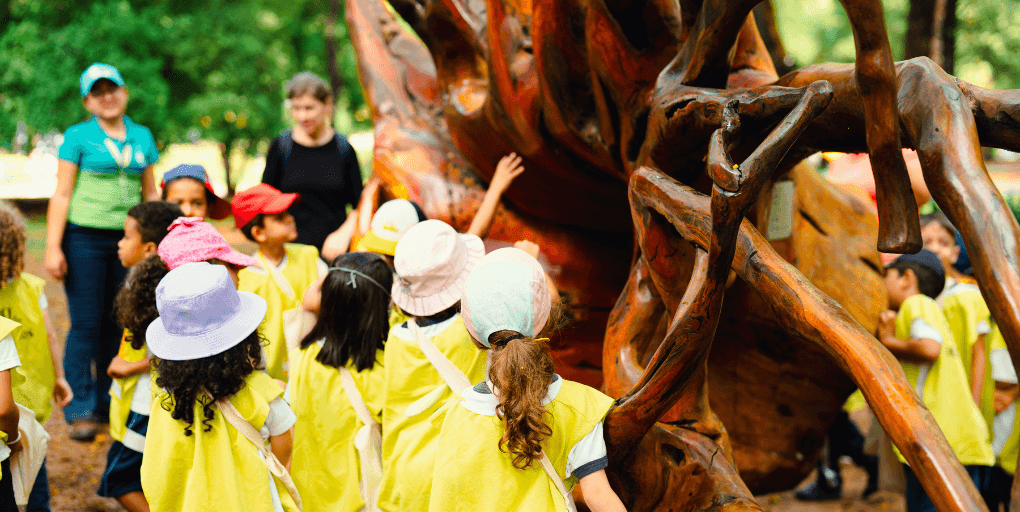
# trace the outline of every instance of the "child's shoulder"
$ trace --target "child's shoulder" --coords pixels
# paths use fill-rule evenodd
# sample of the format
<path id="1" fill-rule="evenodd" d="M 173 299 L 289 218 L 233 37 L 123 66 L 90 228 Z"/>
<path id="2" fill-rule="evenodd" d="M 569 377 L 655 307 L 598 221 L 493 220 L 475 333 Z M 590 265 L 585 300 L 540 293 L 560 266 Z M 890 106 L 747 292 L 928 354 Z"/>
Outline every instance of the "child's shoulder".
<path id="1" fill-rule="evenodd" d="M 593 388 L 581 383 L 560 378 L 560 388 L 556 395 L 555 400 L 564 404 L 583 416 L 600 421 L 610 409 L 614 402 L 612 398 Z"/>
<path id="2" fill-rule="evenodd" d="M 298 257 L 303 259 L 318 258 L 319 252 L 315 246 L 295 243 L 288 243 L 284 245 L 285 249 L 291 257 Z"/>
<path id="3" fill-rule="evenodd" d="M 277 381 L 275 380 L 265 372 L 257 369 L 247 376 L 246 383 L 252 392 L 264 398 L 266 402 L 270 402 L 277 397 L 282 395 L 284 391 Z"/>
<path id="4" fill-rule="evenodd" d="M 45 280 L 39 277 L 34 275 L 27 272 L 22 272 L 20 275 L 20 279 L 22 280 L 31 287 L 40 289 L 45 286 Z"/>

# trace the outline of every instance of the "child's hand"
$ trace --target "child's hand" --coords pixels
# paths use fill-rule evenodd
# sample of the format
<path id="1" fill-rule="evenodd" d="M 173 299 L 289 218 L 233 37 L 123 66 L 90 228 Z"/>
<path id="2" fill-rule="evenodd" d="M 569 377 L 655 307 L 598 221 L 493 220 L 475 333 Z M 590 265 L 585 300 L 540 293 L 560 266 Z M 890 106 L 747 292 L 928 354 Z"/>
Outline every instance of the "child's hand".
<path id="1" fill-rule="evenodd" d="M 53 395 L 54 400 L 60 408 L 64 408 L 70 403 L 73 398 L 73 392 L 69 384 L 64 377 L 61 377 L 56 380 Z"/>
<path id="2" fill-rule="evenodd" d="M 110 378 L 117 379 L 125 378 L 131 375 L 131 363 L 128 362 L 120 357 L 114 357 L 107 370 L 107 373 Z"/>
<path id="3" fill-rule="evenodd" d="M 897 313 L 891 310 L 886 310 L 881 313 L 877 330 L 877 337 L 880 339 L 886 336 L 895 336 L 895 324 Z"/>
<path id="4" fill-rule="evenodd" d="M 522 158 L 515 153 L 511 153 L 501 159 L 497 166 L 489 187 L 491 189 L 497 189 L 501 192 L 505 191 L 516 177 L 523 173 L 524 168 L 521 164 Z"/>
<path id="5" fill-rule="evenodd" d="M 514 247 L 523 251 L 527 253 L 536 259 L 538 259 L 540 252 L 540 247 L 535 243 L 528 240 L 521 240 L 514 243 Z"/>

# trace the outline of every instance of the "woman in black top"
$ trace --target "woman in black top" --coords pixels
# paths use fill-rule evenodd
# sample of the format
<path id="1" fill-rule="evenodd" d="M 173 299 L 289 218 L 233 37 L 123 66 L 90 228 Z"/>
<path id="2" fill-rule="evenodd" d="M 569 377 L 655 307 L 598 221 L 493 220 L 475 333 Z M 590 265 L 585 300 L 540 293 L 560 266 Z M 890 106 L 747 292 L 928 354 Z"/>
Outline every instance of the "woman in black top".
<path id="1" fill-rule="evenodd" d="M 320 77 L 310 72 L 300 72 L 287 83 L 287 94 L 290 110 L 295 122 L 294 127 L 283 132 L 273 140 L 268 150 L 262 181 L 286 193 L 301 193 L 301 199 L 288 210 L 295 217 L 298 233 L 296 242 L 316 246 L 321 253 L 328 236 L 339 229 L 345 220 L 347 205 L 357 206 L 362 190 L 362 180 L 355 152 L 345 137 L 335 131 L 329 122 L 333 113 L 333 98 L 328 84 Z M 326 247 L 328 252 L 345 249 Z"/>

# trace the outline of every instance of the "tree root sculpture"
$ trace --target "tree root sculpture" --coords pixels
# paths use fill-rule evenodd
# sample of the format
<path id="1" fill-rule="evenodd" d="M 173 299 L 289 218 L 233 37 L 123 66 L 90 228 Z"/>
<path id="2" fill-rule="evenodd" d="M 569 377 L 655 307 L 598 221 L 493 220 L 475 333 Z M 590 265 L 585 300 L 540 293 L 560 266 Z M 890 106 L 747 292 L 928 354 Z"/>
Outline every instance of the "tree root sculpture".
<path id="1" fill-rule="evenodd" d="M 486 244 L 493 247 L 527 237 L 542 246 L 548 268 L 574 314 L 574 323 L 553 349 L 562 374 L 621 397 L 606 423 L 613 462 L 611 479 L 631 510 L 755 509 L 751 493 L 791 488 L 811 470 L 829 422 L 856 384 L 863 391 L 881 423 L 906 456 L 939 510 L 984 510 L 981 500 L 890 354 L 870 335 L 885 301 L 877 249 L 907 253 L 920 247 L 915 205 L 899 147 L 917 148 L 928 187 L 964 236 L 979 282 L 1016 362 L 1020 360 L 1020 229 L 991 183 L 979 153 L 980 144 L 1020 151 L 1020 92 L 985 90 L 953 78 L 925 58 L 893 64 L 879 0 L 842 1 L 856 35 L 857 59 L 855 65 L 815 65 L 778 77 L 750 14 L 755 0 L 392 0 L 393 7 L 418 35 L 406 31 L 379 0 L 348 0 L 347 15 L 376 134 L 373 175 L 359 206 L 359 229 L 366 232 L 371 213 L 384 198 L 403 197 L 418 201 L 428 215 L 466 229 L 498 159 L 512 150 L 522 156 L 527 170 L 507 192 Z M 822 150 L 871 153 L 878 191 L 878 213 L 796 165 L 805 155 Z"/>

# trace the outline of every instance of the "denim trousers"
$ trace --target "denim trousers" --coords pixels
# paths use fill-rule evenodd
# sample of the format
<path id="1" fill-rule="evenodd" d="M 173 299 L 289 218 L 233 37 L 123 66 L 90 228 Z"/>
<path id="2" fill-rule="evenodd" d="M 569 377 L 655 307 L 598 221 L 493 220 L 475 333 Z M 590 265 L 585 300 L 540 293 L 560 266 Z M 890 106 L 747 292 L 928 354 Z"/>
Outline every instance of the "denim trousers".
<path id="1" fill-rule="evenodd" d="M 50 495 L 46 463 L 46 459 L 44 459 L 40 470 L 29 494 L 26 512 L 50 512 Z"/>
<path id="2" fill-rule="evenodd" d="M 65 374 L 75 396 L 64 410 L 65 419 L 69 422 L 85 419 L 93 419 L 104 422 L 108 421 L 110 380 L 106 372 L 111 361 L 118 351 L 121 334 L 113 316 L 113 302 L 127 272 L 117 257 L 117 242 L 123 237 L 123 231 L 90 228 L 68 223 L 63 238 L 62 247 L 67 263 L 64 285 L 67 298 L 71 325 L 66 341 L 64 362 Z"/>

